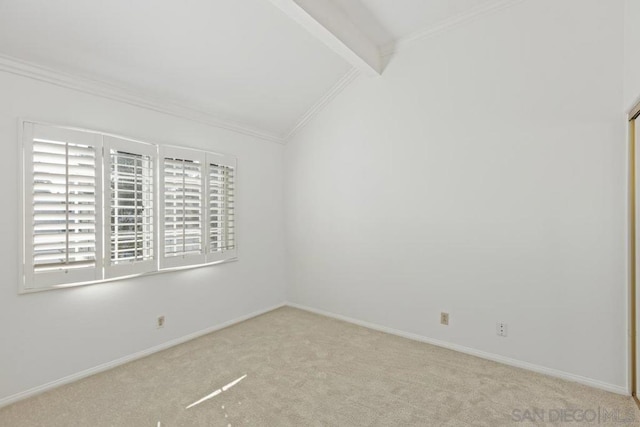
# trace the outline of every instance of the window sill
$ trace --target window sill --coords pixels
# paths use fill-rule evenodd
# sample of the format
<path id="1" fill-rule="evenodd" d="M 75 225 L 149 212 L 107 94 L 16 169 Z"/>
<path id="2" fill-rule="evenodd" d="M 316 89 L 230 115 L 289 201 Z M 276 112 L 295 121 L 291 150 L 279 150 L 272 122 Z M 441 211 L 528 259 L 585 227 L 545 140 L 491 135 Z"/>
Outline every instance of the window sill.
<path id="1" fill-rule="evenodd" d="M 81 286 L 87 286 L 107 283 L 129 279 L 139 277 L 143 277 L 172 272 L 196 269 L 227 263 L 239 261 L 237 256 L 233 258 L 201 264 L 167 268 L 157 270 L 143 273 L 129 275 L 106 279 L 66 284 L 56 285 L 39 288 L 28 288 L 21 284 L 18 291 L 19 295 L 62 289 L 74 288 Z"/>

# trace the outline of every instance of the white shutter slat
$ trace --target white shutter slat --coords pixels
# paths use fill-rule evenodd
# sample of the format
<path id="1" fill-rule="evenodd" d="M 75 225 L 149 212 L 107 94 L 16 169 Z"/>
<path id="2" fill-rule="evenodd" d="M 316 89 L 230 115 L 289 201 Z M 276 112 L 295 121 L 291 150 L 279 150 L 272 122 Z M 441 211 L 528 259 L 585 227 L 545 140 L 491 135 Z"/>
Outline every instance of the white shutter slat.
<path id="1" fill-rule="evenodd" d="M 59 233 L 51 234 L 40 234 L 34 235 L 33 241 L 34 245 L 46 244 L 53 242 L 69 242 L 69 244 L 76 242 L 88 241 L 95 242 L 95 233 L 91 232 L 77 232 L 67 235 L 63 235 Z"/>
<path id="2" fill-rule="evenodd" d="M 35 182 L 33 186 L 34 191 L 46 194 L 67 194 L 67 190 L 70 197 L 74 197 L 77 195 L 87 194 L 88 195 L 95 195 L 95 193 L 92 186 L 84 185 L 78 185 L 71 183 L 67 185 L 63 184 L 43 183 Z"/>
<path id="3" fill-rule="evenodd" d="M 95 158 L 86 157 L 87 161 L 81 163 L 76 160 L 75 162 L 73 158 L 67 158 L 63 157 L 59 163 L 48 160 L 44 158 L 40 161 L 37 160 L 38 155 L 34 155 L 33 163 L 35 172 L 39 172 L 64 175 L 66 176 L 71 175 L 86 176 L 95 177 Z"/>
<path id="4" fill-rule="evenodd" d="M 66 229 L 66 224 L 54 224 L 47 223 L 43 224 L 34 224 L 34 231 L 39 232 L 49 231 L 50 232 L 56 231 L 57 232 L 64 232 Z M 74 229 L 79 231 L 82 230 L 87 230 L 94 231 L 97 225 L 90 223 L 83 223 L 81 224 L 74 224 Z M 36 233 L 40 236 L 46 236 L 46 234 Z M 38 241 L 35 238 L 34 241 Z"/>
<path id="5" fill-rule="evenodd" d="M 40 250 L 45 251 L 58 250 L 65 249 L 65 243 L 67 242 L 62 241 L 58 241 L 54 243 L 49 243 L 37 244 L 33 245 Z M 96 243 L 92 240 L 86 240 L 88 241 L 69 242 L 67 247 L 74 249 L 83 249 L 87 247 L 86 243 L 91 242 Z"/>
<path id="6" fill-rule="evenodd" d="M 69 264 L 68 259 L 72 259 L 74 262 L 78 260 L 87 261 L 87 262 L 95 260 L 95 246 L 88 248 L 85 246 L 80 246 L 78 252 L 75 252 L 70 255 L 62 254 L 58 252 L 56 253 L 41 253 L 34 256 L 34 260 L 36 265 L 43 264 L 50 264 L 46 261 L 54 260 L 64 264 Z"/>
<path id="7" fill-rule="evenodd" d="M 65 141 L 60 141 L 44 139 L 35 137 L 33 140 L 33 151 L 37 153 L 47 153 L 53 155 L 53 154 L 64 155 L 67 149 L 72 156 L 77 157 L 95 157 L 95 151 L 90 147 L 79 145 L 75 145 L 71 147 L 65 147 Z"/>
<path id="8" fill-rule="evenodd" d="M 95 211 L 95 205 L 86 202 L 81 204 L 79 203 L 71 203 L 67 205 L 63 203 L 51 203 L 47 201 L 40 201 L 33 204 L 37 206 L 37 211 L 70 211 L 79 212 L 77 211 L 90 212 Z"/>
<path id="9" fill-rule="evenodd" d="M 50 203 L 54 202 L 59 203 L 64 203 L 68 196 L 68 200 L 72 203 L 91 203 L 94 196 L 91 194 L 72 194 L 68 195 L 57 193 L 44 193 L 39 196 L 39 200 L 43 203 L 45 202 Z"/>
<path id="10" fill-rule="evenodd" d="M 90 267 L 94 267 L 96 261 L 83 261 L 79 260 L 72 264 L 68 264 L 64 262 L 52 263 L 45 265 L 35 267 L 36 273 L 47 273 L 56 272 L 60 270 L 75 270 L 82 269 Z"/>
<path id="11" fill-rule="evenodd" d="M 66 227 L 70 229 L 74 228 L 78 221 L 85 221 L 95 223 L 95 213 L 78 214 L 69 212 L 76 212 L 67 205 L 67 208 L 63 214 L 55 213 L 38 213 L 34 214 L 34 225 L 44 225 L 44 224 L 58 221 L 65 223 Z M 38 203 L 34 203 L 34 209 L 38 209 L 39 205 Z M 95 206 L 93 210 L 95 211 Z"/>

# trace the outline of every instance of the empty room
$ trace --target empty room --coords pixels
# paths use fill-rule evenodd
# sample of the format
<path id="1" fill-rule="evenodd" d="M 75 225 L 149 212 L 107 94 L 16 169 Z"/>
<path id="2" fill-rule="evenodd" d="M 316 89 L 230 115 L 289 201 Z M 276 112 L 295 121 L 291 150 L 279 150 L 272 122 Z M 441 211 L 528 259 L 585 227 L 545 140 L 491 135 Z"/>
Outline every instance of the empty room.
<path id="1" fill-rule="evenodd" d="M 640 163 L 640 0 L 0 0 L 0 176 L 3 192 L 0 298 L 0 427 L 399 426 L 640 425 Z"/>

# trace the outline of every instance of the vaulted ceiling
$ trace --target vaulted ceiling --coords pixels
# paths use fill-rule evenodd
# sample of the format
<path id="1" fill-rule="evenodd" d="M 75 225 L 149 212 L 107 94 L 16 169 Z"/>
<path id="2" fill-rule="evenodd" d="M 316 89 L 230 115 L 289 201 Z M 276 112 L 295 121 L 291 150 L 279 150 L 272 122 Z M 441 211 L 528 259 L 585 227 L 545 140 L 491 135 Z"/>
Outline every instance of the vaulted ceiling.
<path id="1" fill-rule="evenodd" d="M 408 37 L 513 0 L 135 0 L 88 1 L 84 0 L 2 0 L 0 4 L 0 55 L 3 62 L 16 60 L 54 72 L 116 87 L 140 97 L 212 118 L 217 123 L 226 123 L 276 141 L 283 140 L 316 110 L 316 106 L 358 70 L 374 78 L 383 72 L 383 57 L 393 52 L 395 45 Z"/>

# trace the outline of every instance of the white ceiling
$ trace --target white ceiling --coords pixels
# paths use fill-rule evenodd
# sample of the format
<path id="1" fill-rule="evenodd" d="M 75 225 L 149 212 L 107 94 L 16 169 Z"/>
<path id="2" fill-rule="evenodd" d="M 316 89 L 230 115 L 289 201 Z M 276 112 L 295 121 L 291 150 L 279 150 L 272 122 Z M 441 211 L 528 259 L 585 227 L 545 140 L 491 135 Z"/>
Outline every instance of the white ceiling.
<path id="1" fill-rule="evenodd" d="M 495 2 L 495 0 L 373 0 L 362 0 L 366 6 L 379 19 L 381 23 L 392 35 L 396 39 L 402 38 L 424 29 L 432 27 L 452 18 L 489 3 Z"/>
<path id="2" fill-rule="evenodd" d="M 60 70 L 96 78 L 209 112 L 278 134 L 287 132 L 302 114 L 349 70 L 350 66 L 265 0 L 120 0 L 98 1 L 76 0 L 1 0 L 0 5 L 0 53 Z"/>
<path id="3" fill-rule="evenodd" d="M 443 23 L 450 19 L 455 18 L 492 3 L 496 3 L 496 0 L 331 0 L 337 5 L 342 8 L 352 21 L 358 25 L 365 34 L 379 46 L 385 47 L 395 41 L 412 35 L 420 31 L 427 30 Z"/>
<path id="4" fill-rule="evenodd" d="M 142 96 L 195 109 L 215 117 L 279 137 L 286 136 L 306 113 L 352 69 L 352 65 L 306 28 L 274 5 L 282 0 L 120 0 L 98 1 L 76 0 L 0 0 L 0 54 L 70 74 L 107 82 Z M 343 13 L 374 46 L 383 47 L 394 41 L 494 0 L 322 0 Z"/>

